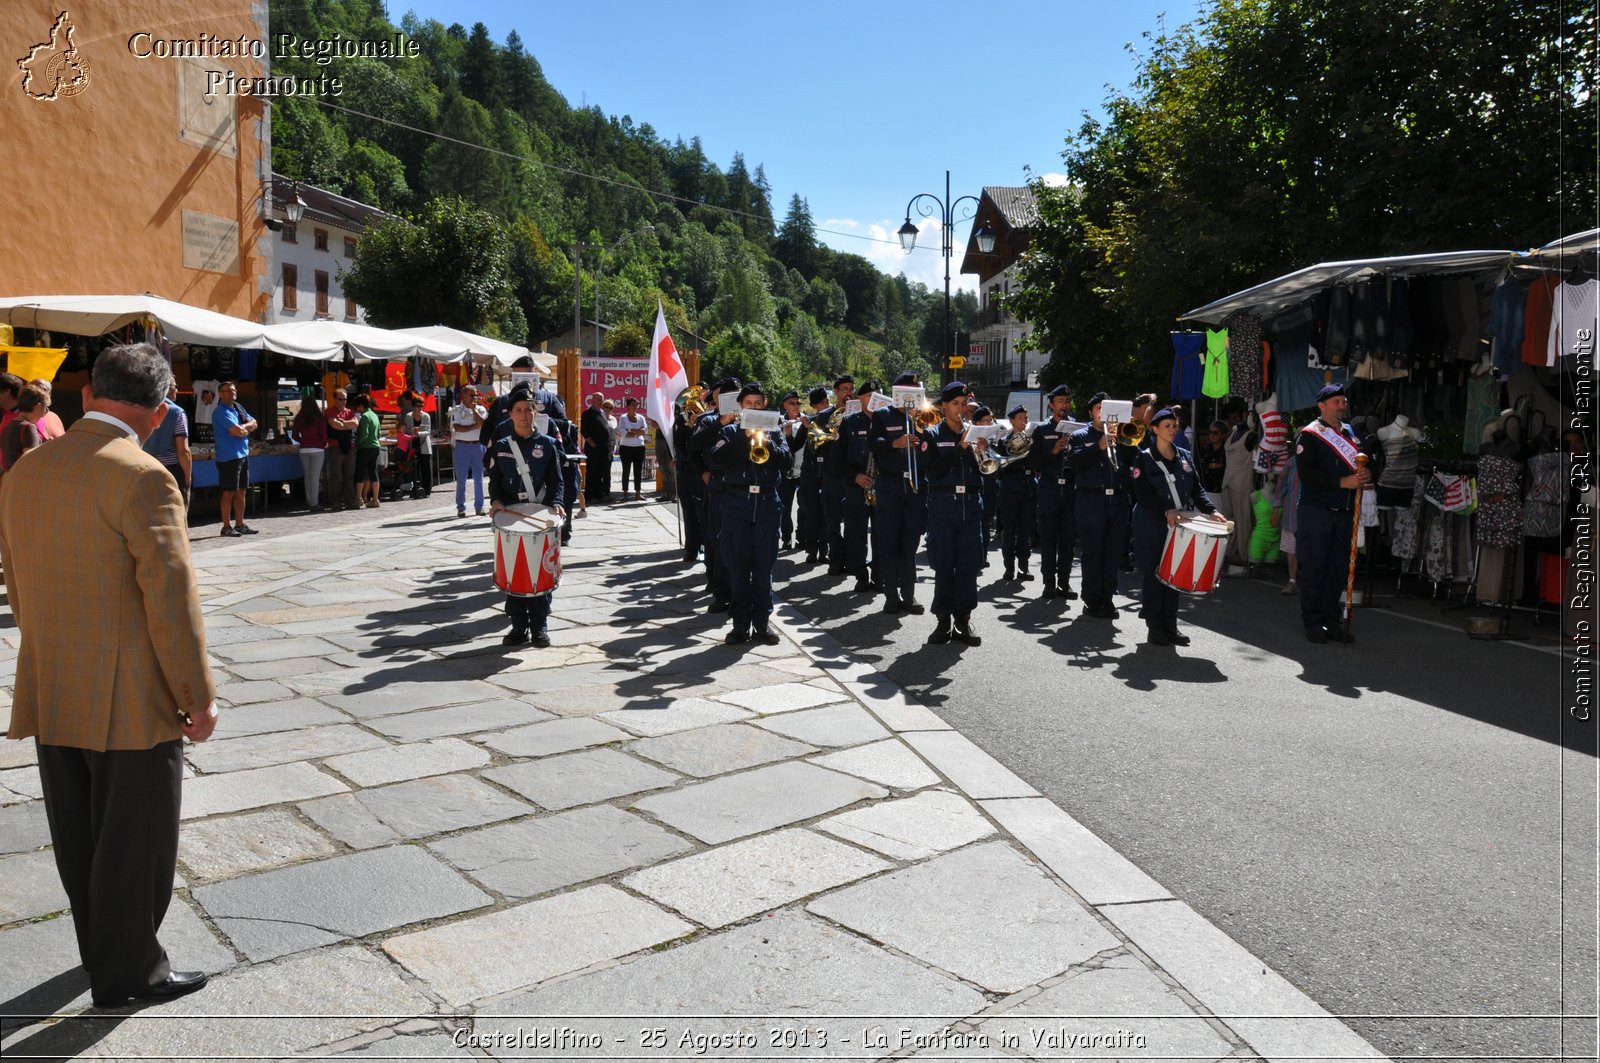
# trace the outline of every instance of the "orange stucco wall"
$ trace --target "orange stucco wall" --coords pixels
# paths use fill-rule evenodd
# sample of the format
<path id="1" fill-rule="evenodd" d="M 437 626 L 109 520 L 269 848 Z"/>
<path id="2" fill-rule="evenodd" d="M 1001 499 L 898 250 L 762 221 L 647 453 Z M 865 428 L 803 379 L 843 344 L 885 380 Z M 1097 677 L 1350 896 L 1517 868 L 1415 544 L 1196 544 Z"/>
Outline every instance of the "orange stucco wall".
<path id="1" fill-rule="evenodd" d="M 180 138 L 180 59 L 135 57 L 128 44 L 134 34 L 149 33 L 153 39 L 265 37 L 264 2 L 254 7 L 249 0 L 3 0 L 0 4 L 0 295 L 55 294 L 152 294 L 258 321 L 268 304 L 260 283 L 267 267 L 259 200 L 263 183 L 264 107 L 252 97 L 215 95 L 208 107 L 232 109 L 236 119 L 236 158 Z M 238 222 L 238 261 L 222 272 L 185 266 L 184 211 Z M 230 67 L 242 77 L 267 74 L 258 58 L 203 58 L 202 65 Z M 71 48 L 58 32 L 55 47 L 39 49 L 64 11 L 73 29 Z M 33 76 L 26 86 L 19 63 L 26 61 Z M 30 97 L 55 87 L 55 100 Z"/>

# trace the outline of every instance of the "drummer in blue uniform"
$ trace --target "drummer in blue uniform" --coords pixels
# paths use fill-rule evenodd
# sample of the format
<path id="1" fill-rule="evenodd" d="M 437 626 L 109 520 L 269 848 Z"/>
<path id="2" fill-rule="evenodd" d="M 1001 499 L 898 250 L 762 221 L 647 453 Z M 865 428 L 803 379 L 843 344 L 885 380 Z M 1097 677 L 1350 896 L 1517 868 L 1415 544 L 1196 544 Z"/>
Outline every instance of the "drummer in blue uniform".
<path id="1" fill-rule="evenodd" d="M 711 452 L 711 463 L 722 471 L 724 498 L 722 529 L 722 554 L 731 581 L 731 629 L 724 642 L 737 646 L 753 639 L 766 645 L 779 645 L 779 636 L 768 627 L 772 608 L 772 571 L 778 552 L 780 529 L 779 483 L 792 456 L 782 431 L 765 434 L 770 459 L 759 464 L 751 460 L 753 433 L 740 429 L 737 423 L 725 424 Z M 742 409 L 759 410 L 765 408 L 765 393 L 759 382 L 751 382 L 738 391 Z"/>
<path id="2" fill-rule="evenodd" d="M 1091 422 L 1071 435 L 1068 460 L 1075 474 L 1077 532 L 1082 548 L 1083 593 L 1086 616 L 1113 620 L 1118 614 L 1113 602 L 1129 520 L 1128 471 L 1137 453 L 1132 447 L 1119 445 L 1113 436 L 1105 432 L 1100 408 L 1107 395 L 1103 391 L 1090 398 L 1087 414 Z"/>
<path id="3" fill-rule="evenodd" d="M 1071 392 L 1065 385 L 1057 385 L 1048 394 L 1050 418 L 1033 429 L 1027 468 L 1037 476 L 1036 513 L 1043 585 L 1041 598 L 1077 599 L 1068 582 L 1077 538 L 1075 472 L 1069 462 Z"/>
<path id="4" fill-rule="evenodd" d="M 1033 577 L 1028 567 L 1035 524 L 1035 501 L 1037 486 L 1026 460 L 1010 461 L 998 474 L 1002 557 L 1004 564 L 1003 581 L 1031 582 Z M 1007 414 L 1014 435 L 1028 432 L 1028 408 L 1017 403 Z"/>
<path id="5" fill-rule="evenodd" d="M 564 477 L 558 441 L 535 430 L 534 405 L 526 389 L 515 397 L 509 407 L 510 431 L 496 438 L 488 450 L 485 469 L 492 515 L 519 504 L 537 503 L 552 507 L 557 518 L 565 519 Z M 541 648 L 549 646 L 548 621 L 553 593 L 534 596 L 506 595 L 506 611 L 513 628 L 502 640 L 503 645 L 514 646 L 529 643 Z"/>
<path id="6" fill-rule="evenodd" d="M 872 577 L 877 558 L 869 557 L 871 509 L 868 504 L 868 490 L 872 488 L 872 416 L 867 410 L 868 400 L 880 389 L 876 380 L 868 380 L 854 393 L 862 408 L 840 421 L 840 438 L 834 448 L 843 461 L 843 540 L 845 572 L 857 578 L 853 593 L 873 593 L 882 588 L 881 582 Z"/>
<path id="7" fill-rule="evenodd" d="M 1358 465 L 1359 442 L 1353 430 L 1345 423 L 1349 404 L 1342 385 L 1332 384 L 1322 387 L 1317 396 L 1318 419 L 1301 431 L 1296 438 L 1295 461 L 1300 487 L 1295 538 L 1300 580 L 1302 618 L 1307 639 L 1314 643 L 1355 641 L 1340 625 L 1340 594 L 1346 583 L 1351 542 L 1355 492 L 1371 481 L 1371 473 Z"/>
<path id="8" fill-rule="evenodd" d="M 987 448 L 981 443 L 974 445 L 964 441 L 968 388 L 960 381 L 947 383 L 937 397 L 943 420 L 925 435 L 923 444 L 929 494 L 927 540 L 929 561 L 934 573 L 933 609 L 937 626 L 927 641 L 932 645 L 946 644 L 953 638 L 969 646 L 979 646 L 982 641 L 973 628 L 970 615 L 978 603 L 977 579 L 981 558 L 982 480 L 977 464 Z"/>
<path id="9" fill-rule="evenodd" d="M 731 591 L 728 572 L 723 564 L 721 534 L 724 496 L 722 469 L 708 459 L 710 452 L 720 438 L 724 428 L 736 418 L 735 414 L 721 415 L 716 411 L 720 395 L 739 391 L 739 379 L 730 376 L 720 380 L 710 396 L 708 410 L 695 423 L 689 447 L 700 470 L 705 496 L 705 520 L 703 524 L 705 563 L 709 587 L 713 600 L 707 612 L 725 612 L 730 609 Z"/>
<path id="10" fill-rule="evenodd" d="M 1133 505 L 1132 524 L 1134 558 L 1143 575 L 1140 615 L 1147 625 L 1147 643 L 1158 646 L 1190 644 L 1190 638 L 1177 631 L 1179 592 L 1161 582 L 1157 575 L 1167 538 L 1185 511 L 1195 510 L 1225 525 L 1201 483 L 1192 454 L 1176 445 L 1179 423 L 1177 413 L 1169 408 L 1157 411 L 1150 422 L 1151 443 L 1139 453 L 1132 470 Z"/>
<path id="11" fill-rule="evenodd" d="M 916 554 L 927 523 L 927 497 L 921 432 L 909 410 L 884 408 L 872 414 L 872 451 L 877 464 L 876 504 L 873 516 L 873 552 L 877 574 L 886 594 L 882 612 L 920 615 L 927 610 L 915 600 Z M 919 387 L 921 382 L 916 372 L 904 372 L 893 381 L 895 387 Z"/>

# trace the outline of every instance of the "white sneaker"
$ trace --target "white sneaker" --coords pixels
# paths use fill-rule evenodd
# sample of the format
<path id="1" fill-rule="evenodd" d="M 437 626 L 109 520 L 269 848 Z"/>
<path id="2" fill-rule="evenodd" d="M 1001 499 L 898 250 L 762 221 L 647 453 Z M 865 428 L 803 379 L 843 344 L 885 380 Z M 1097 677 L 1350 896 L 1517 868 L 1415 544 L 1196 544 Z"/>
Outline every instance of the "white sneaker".
<path id="1" fill-rule="evenodd" d="M 1291 580 L 1281 589 L 1281 594 L 1287 596 L 1298 594 L 1298 586 L 1296 580 Z"/>

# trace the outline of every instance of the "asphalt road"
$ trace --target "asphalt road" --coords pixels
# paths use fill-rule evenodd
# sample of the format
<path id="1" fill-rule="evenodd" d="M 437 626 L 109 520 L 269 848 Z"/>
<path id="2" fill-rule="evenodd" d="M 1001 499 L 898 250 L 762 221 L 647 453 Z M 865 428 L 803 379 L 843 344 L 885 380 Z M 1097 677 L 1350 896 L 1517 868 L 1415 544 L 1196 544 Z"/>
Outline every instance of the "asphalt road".
<path id="1" fill-rule="evenodd" d="M 1144 627 L 1130 608 L 1115 624 L 1081 617 L 1081 602 L 1038 601 L 1038 583 L 1000 585 L 997 559 L 983 574 L 978 648 L 925 646 L 933 616 L 893 618 L 819 566 L 803 568 L 788 554 L 778 564 L 778 593 L 1310 995 L 1394 1058 L 1525 1057 L 1564 1054 L 1556 1015 L 1593 1012 L 1595 997 L 1595 728 L 1568 720 L 1562 709 L 1563 662 L 1529 643 L 1472 641 L 1460 629 L 1460 614 L 1441 614 L 1425 601 L 1357 613 L 1355 646 L 1311 645 L 1302 636 L 1297 603 L 1263 581 L 1228 580 L 1213 598 L 1186 600 L 1180 623 L 1195 640 L 1187 649 L 1143 647 Z M 1594 1054 L 1594 1022 L 1568 1022 L 1565 1054 Z M 923 567 L 918 599 L 931 600 L 931 575 Z"/>

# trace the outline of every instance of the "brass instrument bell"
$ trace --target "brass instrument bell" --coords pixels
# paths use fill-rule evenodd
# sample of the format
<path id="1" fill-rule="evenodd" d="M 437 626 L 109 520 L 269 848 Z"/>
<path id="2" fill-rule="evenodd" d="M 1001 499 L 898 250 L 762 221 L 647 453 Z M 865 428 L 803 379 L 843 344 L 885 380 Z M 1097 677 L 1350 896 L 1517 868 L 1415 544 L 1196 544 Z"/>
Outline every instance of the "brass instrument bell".
<path id="1" fill-rule="evenodd" d="M 771 450 L 766 444 L 765 431 L 755 430 L 752 434 L 752 441 L 749 453 L 751 462 L 758 465 L 767 463 L 771 457 Z"/>
<path id="2" fill-rule="evenodd" d="M 695 384 L 686 391 L 684 397 L 684 412 L 687 418 L 699 417 L 706 412 L 705 400 L 706 390 L 699 384 Z"/>

